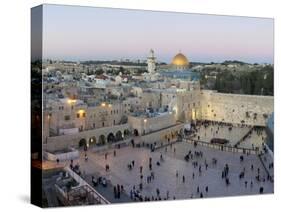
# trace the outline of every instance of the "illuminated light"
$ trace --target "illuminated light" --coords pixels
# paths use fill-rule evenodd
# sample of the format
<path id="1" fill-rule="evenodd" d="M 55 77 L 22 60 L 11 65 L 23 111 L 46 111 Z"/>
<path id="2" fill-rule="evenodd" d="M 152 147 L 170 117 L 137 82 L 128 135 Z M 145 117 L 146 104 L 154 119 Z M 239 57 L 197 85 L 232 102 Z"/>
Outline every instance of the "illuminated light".
<path id="1" fill-rule="evenodd" d="M 112 104 L 107 105 L 111 108 L 112 106 Z"/>
<path id="2" fill-rule="evenodd" d="M 177 106 L 173 107 L 173 112 L 177 113 L 177 107 L 175 107 Z"/>
<path id="3" fill-rule="evenodd" d="M 144 119 L 144 123 L 148 122 L 147 121 L 147 119 Z"/>
<path id="4" fill-rule="evenodd" d="M 106 106 L 106 103 L 102 103 L 101 106 L 104 107 Z"/>
<path id="5" fill-rule="evenodd" d="M 76 100 L 75 99 L 69 99 L 66 101 L 70 104 L 72 104 L 76 103 Z"/>
<path id="6" fill-rule="evenodd" d="M 80 114 L 82 114 L 86 111 L 82 109 L 81 109 L 77 112 Z"/>

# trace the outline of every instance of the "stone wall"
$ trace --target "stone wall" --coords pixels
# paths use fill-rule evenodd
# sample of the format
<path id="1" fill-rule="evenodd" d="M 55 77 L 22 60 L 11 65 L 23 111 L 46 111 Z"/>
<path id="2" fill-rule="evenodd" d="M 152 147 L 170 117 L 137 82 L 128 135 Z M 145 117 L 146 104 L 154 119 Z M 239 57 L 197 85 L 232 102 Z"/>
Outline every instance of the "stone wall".
<path id="1" fill-rule="evenodd" d="M 274 96 L 241 95 L 235 94 L 228 94 L 218 93 L 214 91 L 209 91 L 205 90 L 201 92 L 201 115 L 202 119 L 210 120 L 227 122 L 232 123 L 244 123 L 250 125 L 262 126 L 266 126 L 267 119 L 274 110 Z"/>
<path id="2" fill-rule="evenodd" d="M 164 143 L 168 141 L 173 141 L 177 139 L 177 134 L 181 132 L 181 128 L 182 130 L 184 128 L 184 124 L 178 124 L 176 125 L 166 129 L 160 130 L 156 132 L 151 133 L 141 136 L 140 139 L 136 140 L 137 142 L 135 143 L 140 143 L 144 142 L 148 144 L 153 144 L 156 142 L 158 146 L 162 142 Z"/>
<path id="3" fill-rule="evenodd" d="M 100 138 L 104 136 L 105 142 L 106 143 L 107 143 L 107 139 L 110 133 L 111 133 L 116 136 L 117 132 L 121 132 L 123 137 L 125 135 L 124 131 L 127 130 L 131 131 L 131 127 L 127 124 L 123 124 L 125 125 L 118 125 L 110 127 L 106 127 L 92 130 L 83 131 L 75 134 L 65 135 L 50 137 L 47 138 L 47 141 L 44 147 L 44 150 L 49 151 L 56 151 L 69 148 L 72 147 L 77 148 L 79 147 L 79 143 L 84 139 L 87 145 L 91 145 L 91 142 L 98 143 Z"/>
<path id="4" fill-rule="evenodd" d="M 172 113 L 167 112 L 165 113 L 160 113 L 162 114 L 155 116 L 157 117 L 145 117 L 139 116 L 141 117 L 128 116 L 128 123 L 131 127 L 134 130 L 138 130 L 138 133 L 142 135 L 143 134 L 151 133 L 151 132 L 159 130 L 176 124 L 176 119 L 174 114 Z"/>

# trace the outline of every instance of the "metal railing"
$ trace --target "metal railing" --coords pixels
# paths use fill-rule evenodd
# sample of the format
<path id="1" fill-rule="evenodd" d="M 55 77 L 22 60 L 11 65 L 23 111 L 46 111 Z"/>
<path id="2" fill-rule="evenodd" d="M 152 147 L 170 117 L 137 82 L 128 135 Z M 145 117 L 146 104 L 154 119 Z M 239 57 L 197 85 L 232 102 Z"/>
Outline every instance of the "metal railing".
<path id="1" fill-rule="evenodd" d="M 184 138 L 185 141 L 192 144 L 197 143 L 197 144 L 202 146 L 219 150 L 227 152 L 239 153 L 246 154 L 256 154 L 256 155 L 260 153 L 258 150 L 255 150 L 247 148 L 236 147 L 220 145 L 221 144 L 214 144 L 207 142 L 196 140 L 188 138 Z"/>
<path id="2" fill-rule="evenodd" d="M 86 187 L 91 190 L 91 193 L 96 200 L 101 204 L 109 204 L 110 202 L 98 192 L 90 185 L 83 179 L 77 174 L 68 167 L 65 167 L 64 169 L 68 174 L 69 172 L 69 175 L 79 183 L 79 187 L 81 186 Z"/>

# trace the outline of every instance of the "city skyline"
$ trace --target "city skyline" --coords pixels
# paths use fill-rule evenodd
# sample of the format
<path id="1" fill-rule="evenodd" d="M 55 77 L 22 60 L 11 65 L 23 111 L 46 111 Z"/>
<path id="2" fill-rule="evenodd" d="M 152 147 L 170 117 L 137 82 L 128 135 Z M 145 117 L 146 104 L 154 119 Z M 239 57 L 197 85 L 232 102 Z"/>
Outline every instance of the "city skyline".
<path id="1" fill-rule="evenodd" d="M 154 49 L 158 61 L 163 62 L 170 63 L 174 55 L 180 51 L 186 55 L 191 62 L 222 62 L 226 60 L 239 60 L 251 63 L 274 63 L 274 44 L 273 37 L 274 23 L 273 19 L 231 16 L 208 15 L 168 12 L 159 12 L 134 10 L 70 6 L 48 5 L 44 5 L 45 8 L 43 16 L 43 59 L 50 59 L 80 61 L 87 60 L 103 60 L 136 59 L 145 60 L 149 49 Z"/>

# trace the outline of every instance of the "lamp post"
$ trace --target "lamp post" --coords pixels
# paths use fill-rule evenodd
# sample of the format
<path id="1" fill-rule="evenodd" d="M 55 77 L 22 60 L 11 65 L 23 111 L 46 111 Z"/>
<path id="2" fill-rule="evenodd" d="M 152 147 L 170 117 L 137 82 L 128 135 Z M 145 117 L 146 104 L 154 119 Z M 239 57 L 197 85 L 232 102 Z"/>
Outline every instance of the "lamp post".
<path id="1" fill-rule="evenodd" d="M 144 133 L 143 134 L 147 133 L 146 132 L 146 127 L 147 119 L 145 119 L 143 120 L 144 124 Z"/>

